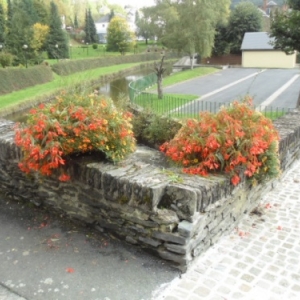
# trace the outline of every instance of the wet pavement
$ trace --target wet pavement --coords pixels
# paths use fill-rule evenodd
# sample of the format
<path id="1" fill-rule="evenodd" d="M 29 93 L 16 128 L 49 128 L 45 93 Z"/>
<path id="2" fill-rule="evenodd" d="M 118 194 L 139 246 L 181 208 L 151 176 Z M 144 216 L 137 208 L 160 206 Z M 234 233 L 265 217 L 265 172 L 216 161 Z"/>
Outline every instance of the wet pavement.
<path id="1" fill-rule="evenodd" d="M 0 300 L 33 300 L 37 299 L 50 300 L 54 299 L 117 300 L 147 300 L 151 298 L 152 291 L 156 289 L 163 283 L 169 282 L 180 274 L 177 270 L 172 268 L 165 262 L 135 247 L 119 241 L 109 234 L 93 230 L 80 224 L 75 224 L 69 221 L 62 215 L 56 215 L 39 208 L 34 207 L 30 204 L 20 203 L 7 199 L 2 194 L 0 202 L 1 207 L 0 216 Z"/>
<path id="2" fill-rule="evenodd" d="M 245 215 L 238 227 L 230 234 L 225 236 L 205 253 L 197 259 L 187 273 L 181 275 L 164 261 L 116 239 L 106 233 L 95 231 L 83 225 L 70 222 L 62 215 L 54 215 L 42 209 L 27 204 L 15 202 L 0 196 L 0 300 L 70 299 L 101 300 L 202 300 L 229 300 L 233 299 L 262 300 L 293 300 L 300 299 L 300 160 L 280 178 L 276 187 L 262 199 L 257 209 L 251 215 Z"/>

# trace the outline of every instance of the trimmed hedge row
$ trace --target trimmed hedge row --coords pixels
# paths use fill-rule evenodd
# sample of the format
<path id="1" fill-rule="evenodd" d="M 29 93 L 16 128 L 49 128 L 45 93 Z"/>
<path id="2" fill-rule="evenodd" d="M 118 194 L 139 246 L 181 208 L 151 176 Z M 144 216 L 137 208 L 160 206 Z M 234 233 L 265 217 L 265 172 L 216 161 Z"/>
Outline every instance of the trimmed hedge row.
<path id="1" fill-rule="evenodd" d="M 77 60 L 69 60 L 61 61 L 58 63 L 52 65 L 52 71 L 62 76 L 70 75 L 71 74 L 88 70 L 103 67 L 121 64 L 129 63 L 142 62 L 160 59 L 160 53 L 143 53 L 145 54 L 140 54 L 105 57 L 89 59 Z M 175 57 L 175 54 L 168 53 L 166 56 L 167 59 Z"/>
<path id="2" fill-rule="evenodd" d="M 53 74 L 51 68 L 45 65 L 39 65 L 34 67 L 26 68 L 16 68 L 0 69 L 0 95 L 6 94 L 32 86 L 40 84 L 46 83 L 53 80 Z"/>

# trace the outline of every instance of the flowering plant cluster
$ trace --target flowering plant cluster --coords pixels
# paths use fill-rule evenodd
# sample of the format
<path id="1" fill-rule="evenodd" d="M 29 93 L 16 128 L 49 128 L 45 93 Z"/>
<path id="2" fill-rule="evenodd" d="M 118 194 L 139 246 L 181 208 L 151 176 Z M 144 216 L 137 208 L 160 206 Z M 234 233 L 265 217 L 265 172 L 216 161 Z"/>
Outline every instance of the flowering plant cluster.
<path id="1" fill-rule="evenodd" d="M 184 167 L 183 172 L 190 174 L 195 174 L 205 176 L 212 172 L 224 172 L 229 174 L 233 185 L 237 185 L 240 181 L 243 174 L 255 184 L 264 180 L 276 177 L 279 173 L 278 144 L 279 136 L 271 121 L 253 108 L 251 99 L 247 97 L 244 101 L 232 103 L 229 107 L 224 107 L 216 114 L 212 114 L 208 112 L 200 113 L 200 121 L 191 119 L 187 121 L 172 140 L 161 145 L 160 150 L 163 152 L 173 161 Z"/>
<path id="2" fill-rule="evenodd" d="M 114 162 L 120 161 L 128 154 L 134 151 L 135 147 L 135 141 L 132 130 L 131 119 L 131 114 L 128 112 L 118 111 L 110 99 L 104 99 L 96 94 L 88 95 L 73 95 L 63 94 L 57 98 L 54 102 L 46 105 L 42 104 L 37 108 L 31 110 L 26 124 L 17 124 L 15 130 L 15 139 L 16 145 L 22 149 L 23 156 L 19 164 L 20 169 L 26 173 L 35 172 L 48 176 L 52 174 L 54 170 L 60 168 L 65 164 L 67 156 L 75 153 L 98 152 L 104 153 L 106 157 Z M 59 178 L 62 182 L 70 179 L 69 175 L 62 173 Z"/>

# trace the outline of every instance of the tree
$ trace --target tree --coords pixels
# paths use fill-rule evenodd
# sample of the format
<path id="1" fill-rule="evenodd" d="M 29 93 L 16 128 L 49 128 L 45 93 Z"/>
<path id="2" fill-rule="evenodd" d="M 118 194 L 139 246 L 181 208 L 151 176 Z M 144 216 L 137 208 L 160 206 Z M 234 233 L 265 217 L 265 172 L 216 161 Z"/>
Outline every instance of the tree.
<path id="1" fill-rule="evenodd" d="M 115 17 L 115 13 L 113 9 L 112 9 L 109 14 L 109 21 L 110 21 Z"/>
<path id="2" fill-rule="evenodd" d="M 42 0 L 33 0 L 33 6 L 36 12 L 37 18 L 37 22 L 35 23 L 40 23 L 45 25 L 49 23 L 49 10 Z"/>
<path id="3" fill-rule="evenodd" d="M 95 23 L 92 17 L 91 10 L 91 9 L 87 10 L 86 9 L 85 27 L 85 34 L 86 34 L 85 38 L 85 42 L 88 43 L 96 43 L 98 42 L 98 38 L 96 28 Z"/>
<path id="4" fill-rule="evenodd" d="M 229 44 L 227 35 L 228 25 L 224 23 L 219 23 L 216 28 L 216 32 L 214 42 L 213 51 L 212 51 L 214 55 L 219 56 L 226 54 L 228 54 L 230 51 L 230 44 Z"/>
<path id="5" fill-rule="evenodd" d="M 163 97 L 163 93 L 162 84 L 163 74 L 165 73 L 166 69 L 163 65 L 165 56 L 163 55 L 161 59 L 160 63 L 155 63 L 154 66 L 155 73 L 157 77 L 157 85 L 158 99 L 162 99 Z"/>
<path id="6" fill-rule="evenodd" d="M 31 47 L 35 52 L 38 57 L 40 51 L 44 46 L 44 44 L 47 38 L 47 36 L 49 32 L 49 27 L 48 25 L 44 25 L 40 23 L 35 23 L 33 26 L 33 36 L 30 45 Z"/>
<path id="7" fill-rule="evenodd" d="M 77 29 L 79 28 L 78 17 L 77 19 L 77 14 L 75 14 L 74 19 L 74 28 Z"/>
<path id="8" fill-rule="evenodd" d="M 179 52 L 183 52 L 188 53 L 190 57 L 194 57 L 195 53 L 197 53 L 203 57 L 207 57 L 211 55 L 212 50 L 214 43 L 215 29 L 217 24 L 229 15 L 229 10 L 230 0 L 207 1 L 205 0 L 188 0 L 182 1 L 156 0 L 157 4 L 155 10 L 157 17 L 153 17 L 153 21 L 159 29 L 161 31 L 156 31 L 157 35 L 164 45 L 169 48 L 175 49 Z M 194 59 L 191 59 L 191 68 L 193 68 Z"/>
<path id="9" fill-rule="evenodd" d="M 231 53 L 235 53 L 237 54 L 241 53 L 241 46 L 244 35 L 247 32 L 257 32 L 261 31 L 262 25 L 262 15 L 254 4 L 249 2 L 240 2 L 235 8 L 232 12 L 229 19 L 228 30 L 228 39 L 230 43 Z"/>
<path id="10" fill-rule="evenodd" d="M 0 2 L 0 43 L 3 47 L 5 40 L 5 21 L 4 10 L 2 5 Z"/>
<path id="11" fill-rule="evenodd" d="M 48 55 L 49 58 L 56 59 L 63 58 L 67 58 L 69 57 L 69 53 L 68 40 L 65 32 L 63 31 L 62 26 L 61 19 L 58 13 L 58 10 L 56 4 L 52 1 L 51 0 L 50 7 L 50 14 L 49 31 L 46 48 Z"/>
<path id="12" fill-rule="evenodd" d="M 275 38 L 274 45 L 275 49 L 280 49 L 289 54 L 293 54 L 295 50 L 300 52 L 300 33 L 299 29 L 300 19 L 300 0 L 289 0 L 289 4 L 292 10 L 288 11 L 279 11 L 278 9 L 272 18 L 271 27 L 271 31 L 270 36 Z"/>
<path id="13" fill-rule="evenodd" d="M 136 31 L 137 36 L 140 36 L 144 38 L 145 39 L 145 43 L 148 44 L 148 40 L 155 37 L 155 28 L 153 24 L 152 25 L 151 12 L 151 8 L 147 7 L 145 8 L 143 8 L 142 11 L 143 16 L 141 18 L 139 15 L 138 11 L 136 11 L 136 19 L 135 23 L 137 27 L 137 33 Z"/>
<path id="14" fill-rule="evenodd" d="M 8 26 L 6 41 L 6 47 L 9 52 L 13 54 L 15 59 L 14 64 L 18 65 L 19 64 L 27 65 L 27 61 L 35 61 L 35 54 L 33 50 L 30 46 L 30 42 L 32 39 L 32 29 L 33 21 L 30 17 L 34 15 L 34 12 L 29 12 L 29 8 L 25 10 L 25 6 L 28 5 L 33 9 L 32 5 L 29 5 L 30 2 L 26 0 L 18 0 L 13 2 L 9 13 L 11 15 L 8 19 L 7 27 Z"/>
<path id="15" fill-rule="evenodd" d="M 123 54 L 133 47 L 135 42 L 135 37 L 133 32 L 131 31 L 129 26 L 127 22 L 124 18 L 117 16 L 110 21 L 107 31 L 107 51 L 117 51 Z"/>

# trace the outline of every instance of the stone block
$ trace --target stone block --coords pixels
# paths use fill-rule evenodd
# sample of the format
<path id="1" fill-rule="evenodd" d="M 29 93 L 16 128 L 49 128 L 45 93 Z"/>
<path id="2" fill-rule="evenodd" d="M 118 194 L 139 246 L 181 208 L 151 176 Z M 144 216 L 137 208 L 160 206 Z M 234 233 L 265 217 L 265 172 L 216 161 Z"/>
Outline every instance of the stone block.
<path id="1" fill-rule="evenodd" d="M 174 211 L 166 209 L 158 209 L 154 215 L 153 213 L 150 217 L 150 219 L 160 225 L 175 224 L 173 223 L 177 224 L 179 223 L 179 219 L 177 215 Z"/>
<path id="2" fill-rule="evenodd" d="M 185 238 L 175 234 L 171 233 L 166 233 L 157 231 L 153 231 L 152 236 L 157 239 L 164 241 L 173 243 L 178 244 L 185 245 L 187 241 Z"/>
<path id="3" fill-rule="evenodd" d="M 193 228 L 193 223 L 189 222 L 185 220 L 181 221 L 178 225 L 178 231 L 180 235 L 186 237 L 190 237 L 192 233 L 194 226 Z"/>
<path id="4" fill-rule="evenodd" d="M 126 236 L 125 240 L 129 243 L 132 244 L 136 244 L 134 245 L 138 244 L 138 241 L 133 238 L 130 236 Z"/>
<path id="5" fill-rule="evenodd" d="M 187 186 L 180 184 L 169 184 L 166 188 L 163 196 L 158 206 L 160 208 L 169 208 L 173 203 L 178 209 L 177 214 L 180 219 L 192 220 L 192 217 L 196 211 L 197 207 L 197 203 L 198 199 L 196 190 Z"/>
<path id="6" fill-rule="evenodd" d="M 186 265 L 187 263 L 187 259 L 185 255 L 180 255 L 169 252 L 165 250 L 158 250 L 158 253 L 160 257 L 167 260 L 172 261 L 181 265 Z"/>
<path id="7" fill-rule="evenodd" d="M 163 243 L 159 241 L 158 240 L 146 237 L 144 237 L 140 236 L 139 238 L 139 242 L 140 241 L 151 246 L 156 248 L 157 247 Z"/>
<path id="8" fill-rule="evenodd" d="M 187 245 L 181 245 L 170 243 L 164 243 L 164 247 L 168 250 L 175 253 L 180 254 L 186 254 L 188 250 L 187 251 L 188 247 Z"/>

